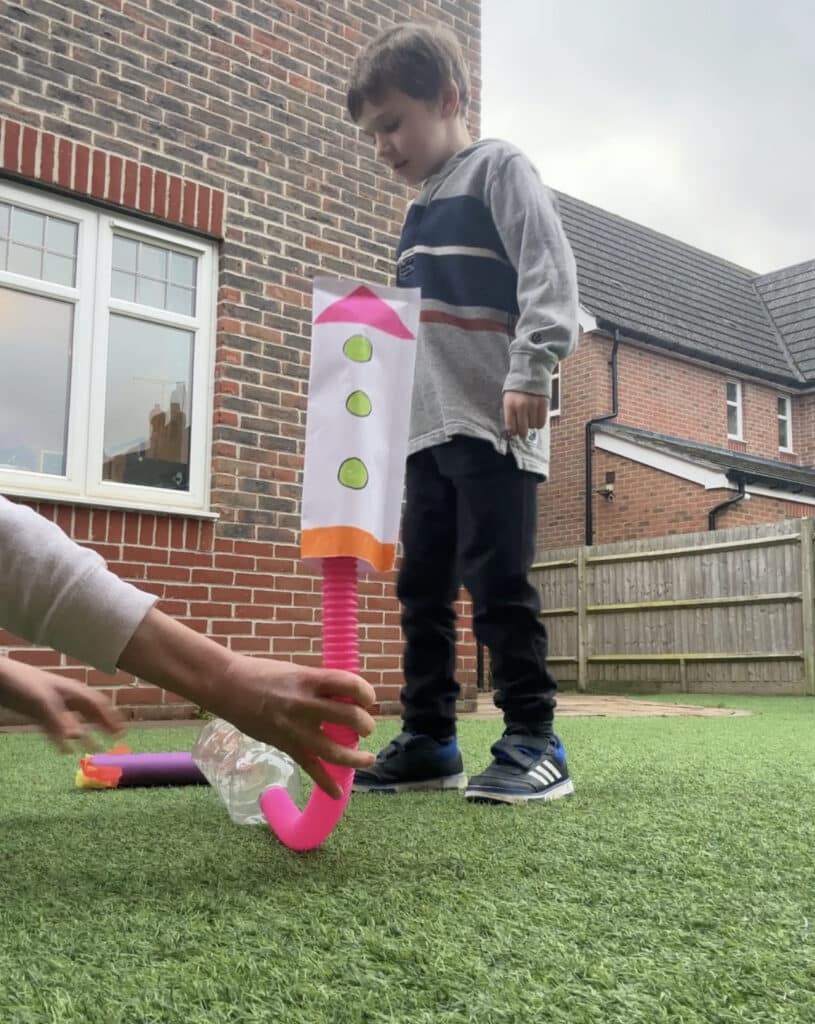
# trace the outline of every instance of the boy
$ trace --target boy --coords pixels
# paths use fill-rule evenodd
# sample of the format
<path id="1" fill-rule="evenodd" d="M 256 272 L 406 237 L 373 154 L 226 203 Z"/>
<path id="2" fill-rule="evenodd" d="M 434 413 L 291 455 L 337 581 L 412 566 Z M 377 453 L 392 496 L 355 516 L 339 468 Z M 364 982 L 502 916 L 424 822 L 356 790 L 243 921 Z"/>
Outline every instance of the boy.
<path id="1" fill-rule="evenodd" d="M 383 32 L 359 55 L 353 67 L 346 100 L 351 117 L 374 141 L 378 156 L 405 182 L 422 188 L 408 212 L 398 249 L 397 284 L 422 289 L 422 316 L 413 399 L 402 540 L 404 552 L 397 585 L 405 640 L 403 704 L 404 731 L 379 754 L 373 768 L 355 772 L 356 792 L 464 788 L 467 799 L 507 804 L 551 800 L 573 792 L 563 747 L 553 731 L 556 684 L 546 667 L 547 640 L 539 616 L 539 599 L 527 576 L 534 556 L 537 483 L 548 474 L 548 402 L 553 368 L 575 347 L 577 332 L 577 287 L 574 261 L 549 194 L 528 160 L 510 144 L 494 140 L 472 143 L 465 120 L 470 91 L 466 68 L 454 35 L 438 27 L 406 24 Z M 493 764 L 467 783 L 455 736 L 456 695 L 453 603 L 462 579 L 472 597 L 474 634 L 490 649 L 497 706 L 504 712 L 505 732 L 492 748 Z"/>

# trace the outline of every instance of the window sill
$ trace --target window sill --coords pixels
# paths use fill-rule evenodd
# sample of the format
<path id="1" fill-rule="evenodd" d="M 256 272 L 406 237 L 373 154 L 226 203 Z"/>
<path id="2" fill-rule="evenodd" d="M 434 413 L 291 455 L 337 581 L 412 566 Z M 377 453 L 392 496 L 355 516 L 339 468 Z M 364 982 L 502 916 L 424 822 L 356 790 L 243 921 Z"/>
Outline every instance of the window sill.
<path id="1" fill-rule="evenodd" d="M 169 516 L 215 522 L 220 519 L 220 513 L 163 504 L 136 504 L 100 498 L 76 497 L 60 494 L 41 492 L 26 488 L 12 489 L 0 486 L 0 494 L 10 498 L 21 498 L 28 502 L 38 502 L 46 504 L 75 506 L 127 512 Z"/>

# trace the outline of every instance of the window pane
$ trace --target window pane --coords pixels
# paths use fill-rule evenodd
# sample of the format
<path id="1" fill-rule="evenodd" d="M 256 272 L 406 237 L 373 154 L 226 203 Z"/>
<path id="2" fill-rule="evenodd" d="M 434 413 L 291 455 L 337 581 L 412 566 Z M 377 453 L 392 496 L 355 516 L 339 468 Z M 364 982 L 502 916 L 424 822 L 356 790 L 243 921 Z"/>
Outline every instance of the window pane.
<path id="1" fill-rule="evenodd" d="M 7 265 L 8 243 L 0 238 L 0 270 L 7 270 Z"/>
<path id="2" fill-rule="evenodd" d="M 169 311 L 190 316 L 194 316 L 194 291 L 191 289 L 177 287 L 169 284 L 167 294 L 167 302 L 166 307 Z"/>
<path id="3" fill-rule="evenodd" d="M 168 254 L 167 250 L 150 245 L 141 242 L 139 258 L 139 274 L 165 281 L 167 277 L 167 260 Z"/>
<path id="4" fill-rule="evenodd" d="M 44 280 L 58 284 L 69 286 L 74 286 L 75 259 L 49 253 L 45 253 L 43 264 L 43 271 L 42 275 Z"/>
<path id="5" fill-rule="evenodd" d="M 113 264 L 114 268 L 128 271 L 135 274 L 137 267 L 138 243 L 132 240 L 116 236 L 115 235 L 113 245 Z"/>
<path id="6" fill-rule="evenodd" d="M 783 397 L 779 397 L 777 400 L 778 412 L 779 417 L 787 417 L 787 399 Z"/>
<path id="7" fill-rule="evenodd" d="M 47 222 L 46 239 L 46 248 L 51 252 L 64 256 L 75 257 L 77 248 L 77 225 L 57 218 L 49 217 Z"/>
<path id="8" fill-rule="evenodd" d="M 12 243 L 9 248 L 7 268 L 10 272 L 29 277 L 40 278 L 42 273 L 42 250 Z"/>
<path id="9" fill-rule="evenodd" d="M 122 483 L 181 490 L 189 489 L 189 445 L 194 336 L 192 332 L 112 314 L 110 318 L 105 415 L 103 479 Z"/>
<path id="10" fill-rule="evenodd" d="M 73 306 L 69 303 L 0 288 L 0 362 L 4 370 L 0 376 L 0 467 L 64 476 L 68 421 L 73 323 Z"/>
<path id="11" fill-rule="evenodd" d="M 35 213 L 19 208 L 14 208 L 12 216 L 12 229 L 11 236 L 13 240 L 34 247 L 42 247 L 44 242 L 45 215 Z"/>
<path id="12" fill-rule="evenodd" d="M 738 414 L 737 410 L 735 406 L 729 405 L 727 412 L 727 424 L 728 434 L 734 436 L 738 436 L 739 433 Z"/>
<path id="13" fill-rule="evenodd" d="M 119 298 L 129 301 L 135 301 L 136 283 L 136 279 L 135 275 L 116 270 L 112 272 L 111 288 L 113 297 Z"/>
<path id="14" fill-rule="evenodd" d="M 170 269 L 170 279 L 174 284 L 192 288 L 195 286 L 196 267 L 197 261 L 194 257 L 187 256 L 179 253 L 171 252 Z"/>
<path id="15" fill-rule="evenodd" d="M 8 238 L 10 217 L 10 207 L 8 204 L 0 203 L 0 238 Z"/>
<path id="16" fill-rule="evenodd" d="M 738 399 L 738 390 L 736 382 L 727 382 L 727 401 L 729 402 L 736 403 Z"/>
<path id="17" fill-rule="evenodd" d="M 779 419 L 779 448 L 786 449 L 790 447 L 789 440 L 789 429 L 787 419 Z"/>
<path id="18" fill-rule="evenodd" d="M 560 409 L 560 374 L 556 373 L 552 378 L 552 388 L 550 404 L 550 410 L 557 413 Z"/>
<path id="19" fill-rule="evenodd" d="M 137 280 L 136 301 L 142 304 L 159 308 L 165 308 L 165 301 L 166 285 L 162 282 L 154 281 L 148 278 L 138 277 Z"/>

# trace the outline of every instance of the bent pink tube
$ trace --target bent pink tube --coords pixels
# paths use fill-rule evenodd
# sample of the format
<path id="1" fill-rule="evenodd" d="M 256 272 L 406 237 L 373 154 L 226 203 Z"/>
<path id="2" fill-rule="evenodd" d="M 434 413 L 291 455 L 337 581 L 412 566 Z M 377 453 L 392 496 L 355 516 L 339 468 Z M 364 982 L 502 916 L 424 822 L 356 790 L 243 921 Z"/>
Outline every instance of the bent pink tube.
<path id="1" fill-rule="evenodd" d="M 343 814 L 349 798 L 354 774 L 353 769 L 326 764 L 327 771 L 342 786 L 342 797 L 335 800 L 316 786 L 305 809 L 301 812 L 284 787 L 270 787 L 260 797 L 261 810 L 268 824 L 284 845 L 295 851 L 307 851 L 320 846 L 335 828 Z M 354 557 L 337 557 L 323 559 L 322 617 L 323 667 L 357 672 L 359 667 L 357 616 L 357 563 Z M 330 739 L 347 747 L 357 747 L 358 735 L 349 728 L 326 722 L 322 729 Z"/>

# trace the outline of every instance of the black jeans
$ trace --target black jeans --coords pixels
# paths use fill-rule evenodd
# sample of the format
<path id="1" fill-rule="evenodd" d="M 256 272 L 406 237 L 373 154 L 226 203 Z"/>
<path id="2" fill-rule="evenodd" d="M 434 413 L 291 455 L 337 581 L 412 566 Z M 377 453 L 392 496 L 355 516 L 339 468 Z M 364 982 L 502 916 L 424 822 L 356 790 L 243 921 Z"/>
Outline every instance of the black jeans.
<path id="1" fill-rule="evenodd" d="M 527 578 L 535 550 L 537 475 L 519 470 L 512 455 L 501 455 L 488 442 L 459 435 L 447 443 L 412 454 L 407 460 L 406 481 L 407 498 L 402 530 L 404 554 L 396 589 L 402 605 L 402 625 L 405 641 L 403 702 L 405 729 L 442 739 L 455 734 L 455 702 L 460 689 L 455 677 L 455 614 L 452 606 L 462 580 L 472 597 L 474 634 L 490 651 L 497 707 L 503 710 L 506 728 L 535 733 L 551 732 L 557 684 L 546 667 L 547 635 L 539 617 L 539 596 Z"/>

